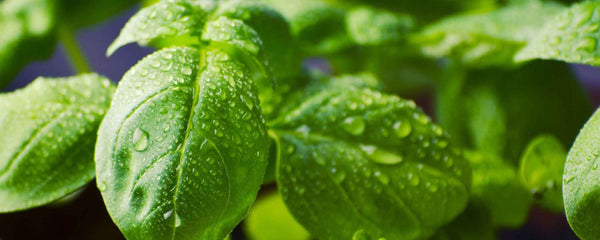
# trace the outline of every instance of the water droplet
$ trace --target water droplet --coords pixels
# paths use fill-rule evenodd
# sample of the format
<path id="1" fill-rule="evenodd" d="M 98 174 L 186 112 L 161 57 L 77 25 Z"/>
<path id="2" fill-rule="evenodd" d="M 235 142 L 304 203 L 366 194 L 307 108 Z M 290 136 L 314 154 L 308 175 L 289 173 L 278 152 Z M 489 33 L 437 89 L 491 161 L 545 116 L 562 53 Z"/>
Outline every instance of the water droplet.
<path id="1" fill-rule="evenodd" d="M 353 135 L 359 135 L 363 133 L 365 129 L 365 123 L 362 117 L 347 117 L 341 124 L 342 128 L 347 132 Z"/>
<path id="2" fill-rule="evenodd" d="M 378 171 L 374 173 L 374 176 L 383 184 L 388 184 L 389 182 L 389 177 L 386 175 Z"/>
<path id="3" fill-rule="evenodd" d="M 176 213 L 175 216 L 175 227 L 179 227 L 181 224 L 181 219 L 179 215 L 179 214 Z"/>
<path id="4" fill-rule="evenodd" d="M 333 178 L 335 182 L 339 184 L 340 183 L 345 179 L 346 175 L 347 174 L 343 171 L 335 171 L 333 174 Z"/>
<path id="5" fill-rule="evenodd" d="M 428 182 L 426 183 L 426 187 L 430 192 L 434 193 L 432 192 L 437 192 L 438 190 L 438 186 L 432 183 Z"/>
<path id="6" fill-rule="evenodd" d="M 187 75 L 191 75 L 192 73 L 192 69 L 188 67 L 183 67 L 181 70 L 182 74 Z"/>
<path id="7" fill-rule="evenodd" d="M 292 154 L 295 150 L 295 146 L 290 144 L 290 145 L 287 146 L 287 152 L 288 154 Z"/>
<path id="8" fill-rule="evenodd" d="M 408 175 L 407 176 L 409 181 L 412 186 L 418 186 L 420 182 L 420 178 L 416 175 L 412 173 L 408 173 Z"/>
<path id="9" fill-rule="evenodd" d="M 402 138 L 406 137 L 411 134 L 412 128 L 411 124 L 407 121 L 399 121 L 395 123 L 394 122 L 393 128 L 398 137 Z"/>
<path id="10" fill-rule="evenodd" d="M 352 240 L 370 240 L 371 238 L 367 232 L 363 229 L 361 229 L 357 231 L 353 234 Z"/>
<path id="11" fill-rule="evenodd" d="M 132 140 L 134 145 L 134 149 L 137 151 L 145 151 L 147 148 L 149 143 L 148 139 L 149 139 L 148 133 L 140 128 L 138 127 L 134 132 Z"/>
<path id="12" fill-rule="evenodd" d="M 170 210 L 168 211 L 163 214 L 163 218 L 166 219 L 168 219 L 172 214 L 173 210 Z"/>
<path id="13" fill-rule="evenodd" d="M 376 149 L 371 150 L 368 158 L 374 162 L 381 164 L 392 165 L 401 163 L 403 160 L 403 156 L 378 148 L 374 148 Z"/>

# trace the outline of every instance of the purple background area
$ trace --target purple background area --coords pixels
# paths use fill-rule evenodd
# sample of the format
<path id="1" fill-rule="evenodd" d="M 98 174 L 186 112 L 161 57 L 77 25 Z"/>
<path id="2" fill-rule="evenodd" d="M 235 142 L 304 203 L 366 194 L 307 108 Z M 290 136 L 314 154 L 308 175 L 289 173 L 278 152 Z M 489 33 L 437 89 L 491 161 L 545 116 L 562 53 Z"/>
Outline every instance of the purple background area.
<path id="1" fill-rule="evenodd" d="M 73 202 L 62 206 L 49 206 L 23 212 L 0 215 L 0 240 L 27 239 L 123 239 L 118 230 L 112 223 L 106 212 L 99 194 L 94 185 L 90 184 L 80 197 Z M 117 82 L 125 72 L 139 60 L 154 50 L 147 48 L 142 48 L 134 44 L 127 45 L 119 50 L 110 58 L 105 57 L 105 51 L 109 45 L 116 37 L 127 20 L 138 9 L 133 9 L 100 25 L 84 29 L 77 32 L 77 37 L 93 69 L 97 72 Z M 529 223 L 520 229 L 500 231 L 498 235 L 500 240 L 525 239 L 565 240 L 572 239 L 577 239 L 569 228 L 564 216 L 551 214 L 535 208 L 531 212 Z M 32 63 L 23 69 L 12 83 L 1 91 L 11 91 L 25 86 L 38 76 L 48 76 L 52 77 L 67 76 L 74 74 L 65 55 L 63 46 L 59 45 L 53 57 L 47 60 Z M 575 64 L 572 69 L 579 75 L 582 82 L 586 87 L 595 107 L 600 101 L 600 69 Z M 234 239 L 244 239 L 238 228 L 234 233 Z M 427 103 L 432 101 L 426 101 L 419 101 Z M 430 109 L 428 105 L 423 108 Z"/>

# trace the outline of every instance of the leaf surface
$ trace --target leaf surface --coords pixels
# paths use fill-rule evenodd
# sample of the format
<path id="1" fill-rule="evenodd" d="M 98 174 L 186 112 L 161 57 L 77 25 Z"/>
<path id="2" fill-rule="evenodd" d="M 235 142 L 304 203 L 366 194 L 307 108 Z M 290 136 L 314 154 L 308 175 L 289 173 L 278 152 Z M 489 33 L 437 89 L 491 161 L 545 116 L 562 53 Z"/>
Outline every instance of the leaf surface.
<path id="1" fill-rule="evenodd" d="M 543 135 L 536 138 L 530 142 L 521 159 L 519 171 L 521 180 L 533 195 L 536 201 L 543 207 L 557 213 L 562 213 L 564 210 L 562 195 L 562 181 L 563 171 L 567 155 L 567 153 L 560 141 L 551 135 Z"/>
<path id="2" fill-rule="evenodd" d="M 57 79 L 39 78 L 25 88 L 12 93 L 0 94 L 0 146 L 0 212 L 10 212 L 39 206 L 59 199 L 80 188 L 94 177 L 94 169 L 93 152 L 97 129 L 109 105 L 114 88 L 107 79 L 94 74 Z"/>
<path id="3" fill-rule="evenodd" d="M 430 236 L 442 225 L 447 223 L 461 212 L 466 205 L 470 180 L 470 168 L 458 150 L 453 148 L 443 130 L 434 124 L 411 102 L 370 90 L 353 87 L 342 87 L 316 93 L 271 125 L 279 140 L 280 154 L 276 175 L 280 191 L 287 206 L 298 221 L 316 237 L 324 239 L 351 239 L 355 233 L 391 239 L 417 239 Z"/>
<path id="4" fill-rule="evenodd" d="M 169 48 L 156 52 L 142 60 L 127 73 L 119 85 L 110 109 L 100 129 L 96 148 L 97 182 L 109 212 L 117 225 L 128 239 L 224 239 L 245 216 L 256 195 L 265 173 L 269 143 L 250 69 L 221 48 L 214 46 L 208 46 L 200 50 L 184 47 Z"/>

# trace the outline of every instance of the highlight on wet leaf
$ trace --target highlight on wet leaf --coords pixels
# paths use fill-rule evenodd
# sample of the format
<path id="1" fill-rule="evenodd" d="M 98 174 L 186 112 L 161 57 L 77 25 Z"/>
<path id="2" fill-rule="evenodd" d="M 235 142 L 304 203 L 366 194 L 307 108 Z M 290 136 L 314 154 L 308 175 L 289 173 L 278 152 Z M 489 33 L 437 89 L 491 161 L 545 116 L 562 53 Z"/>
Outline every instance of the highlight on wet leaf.
<path id="1" fill-rule="evenodd" d="M 107 78 L 93 74 L 63 78 L 39 78 L 23 89 L 10 93 L 0 94 L 0 146 L 0 212 L 11 212 L 40 206 L 60 199 L 82 187 L 94 177 L 94 167 L 93 152 L 97 129 L 109 105 L 114 88 Z"/>
<path id="2" fill-rule="evenodd" d="M 271 124 L 271 130 L 277 137 L 280 154 L 276 175 L 278 187 L 289 210 L 300 223 L 317 238 L 332 239 L 351 239 L 356 231 L 377 238 L 398 239 L 417 239 L 431 236 L 440 227 L 449 222 L 463 210 L 467 202 L 471 176 L 468 164 L 459 151 L 453 147 L 446 133 L 417 108 L 413 102 L 367 89 L 351 87 L 319 91 Z M 442 207 L 438 201 L 446 202 Z"/>

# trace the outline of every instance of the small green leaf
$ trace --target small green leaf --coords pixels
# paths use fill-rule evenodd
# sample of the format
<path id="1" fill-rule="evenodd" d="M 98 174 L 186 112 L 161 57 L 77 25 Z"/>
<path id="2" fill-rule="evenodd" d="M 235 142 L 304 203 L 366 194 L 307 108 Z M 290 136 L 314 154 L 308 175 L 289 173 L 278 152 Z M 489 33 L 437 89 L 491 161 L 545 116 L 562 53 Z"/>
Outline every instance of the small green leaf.
<path id="1" fill-rule="evenodd" d="M 355 232 L 362 232 L 375 238 L 384 237 L 388 239 L 419 239 L 430 236 L 441 226 L 449 222 L 463 210 L 467 202 L 471 174 L 467 163 L 459 152 L 449 142 L 448 136 L 411 102 L 370 90 L 350 86 L 318 92 L 273 123 L 271 127 L 279 140 L 280 157 L 276 175 L 281 194 L 290 211 L 303 226 L 316 237 L 322 239 L 352 239 Z"/>
<path id="2" fill-rule="evenodd" d="M 265 0 L 265 2 L 276 9 L 286 17 L 290 23 L 292 31 L 303 50 L 309 54 L 324 54 L 336 52 L 352 45 L 352 42 L 348 36 L 345 29 L 345 10 L 341 8 L 335 7 L 325 2 L 318 0 L 288 0 L 284 1 L 278 0 Z"/>
<path id="3" fill-rule="evenodd" d="M 250 70 L 232 56 L 215 46 L 207 46 L 200 50 L 184 47 L 169 48 L 156 52 L 142 60 L 125 74 L 119 85 L 111 107 L 100 128 L 96 151 L 97 183 L 112 218 L 128 239 L 223 239 L 244 217 L 255 198 L 265 172 L 269 142 Z"/>
<path id="4" fill-rule="evenodd" d="M 95 74 L 90 74 L 62 79 L 53 79 L 39 78 L 25 88 L 12 93 L 0 94 L 0 147 L 0 212 L 10 212 L 39 206 L 59 199 L 80 188 L 94 177 L 94 169 L 93 152 L 97 129 L 108 107 L 114 89 L 108 80 Z"/>
<path id="5" fill-rule="evenodd" d="M 346 16 L 346 27 L 349 35 L 353 40 L 355 42 L 361 45 L 378 45 L 388 43 L 394 43 L 398 44 L 405 40 L 409 32 L 414 26 L 414 22 L 412 18 L 406 15 L 400 16 L 389 12 L 368 7 L 357 7 L 348 12 Z"/>
<path id="6" fill-rule="evenodd" d="M 528 45 L 515 56 L 515 61 L 524 61 L 537 58 L 542 59 L 549 59 L 560 60 L 573 63 L 580 63 L 600 66 L 600 52 L 597 46 L 600 39 L 600 1 L 586 1 L 574 5 L 561 13 L 553 19 L 548 20 L 545 26 Z"/>
<path id="7" fill-rule="evenodd" d="M 536 138 L 530 142 L 521 159 L 520 166 L 520 177 L 525 186 L 527 187 L 541 206 L 545 208 L 558 213 L 562 213 L 564 209 L 562 197 L 562 181 L 563 171 L 566 159 L 567 153 L 560 141 L 551 135 L 543 135 Z"/>
<path id="8" fill-rule="evenodd" d="M 582 129 L 569 152 L 567 158 L 565 165 L 563 179 L 563 194 L 565 210 L 569 223 L 574 232 L 583 240 L 587 240 L 600 239 L 600 231 L 597 226 L 600 219 L 600 205 L 598 200 L 600 197 L 600 185 L 598 181 L 600 174 L 598 157 L 600 154 L 600 116 L 600 111 L 596 111 Z"/>
<path id="9" fill-rule="evenodd" d="M 466 148 L 487 152 L 498 156 L 511 163 L 516 167 L 526 145 L 534 138 L 542 134 L 551 134 L 555 136 L 565 145 L 570 145 L 585 121 L 589 117 L 591 110 L 589 100 L 578 81 L 573 75 L 568 65 L 560 62 L 542 61 L 535 61 L 527 64 L 517 69 L 508 70 L 504 69 L 490 69 L 478 71 L 469 71 L 457 70 L 456 77 L 445 79 L 440 86 L 440 94 L 438 100 L 438 114 L 441 125 L 445 127 L 453 137 L 455 142 Z"/>
<path id="10" fill-rule="evenodd" d="M 476 200 L 472 200 L 467 207 L 464 212 L 455 219 L 449 224 L 443 227 L 431 240 L 492 240 L 496 239 L 494 229 L 489 211 L 484 204 Z"/>
<path id="11" fill-rule="evenodd" d="M 513 56 L 530 40 L 536 37 L 540 28 L 557 14 L 565 8 L 560 5 L 553 3 L 535 3 L 508 6 L 492 12 L 476 14 L 466 14 L 450 17 L 428 27 L 414 38 L 413 42 L 421 47 L 422 52 L 426 55 L 433 57 L 451 57 L 470 67 L 505 66 L 514 65 Z"/>
<path id="12" fill-rule="evenodd" d="M 529 193 L 521 184 L 515 169 L 505 163 L 500 159 L 490 154 L 486 154 L 474 152 L 466 152 L 465 155 L 469 161 L 473 169 L 472 192 L 473 197 L 482 202 L 490 212 L 494 226 L 509 227 L 518 227 L 525 223 L 529 214 L 529 209 L 532 203 L 532 199 Z"/>
<path id="13" fill-rule="evenodd" d="M 250 240 L 279 240 L 283 239 L 292 240 L 306 240 L 310 239 L 310 234 L 294 219 L 285 206 L 280 194 L 276 193 L 271 193 L 259 199 L 252 208 L 248 216 L 245 221 L 245 230 Z"/>
<path id="14" fill-rule="evenodd" d="M 158 48 L 173 46 L 198 44 L 202 29 L 207 17 L 216 9 L 216 4 L 212 1 L 170 0 L 165 0 L 141 10 L 132 17 L 123 28 L 120 34 L 110 46 L 107 51 L 108 56 L 112 55 L 116 50 L 125 45 L 130 43 L 137 42 L 143 45 L 150 45 Z"/>

